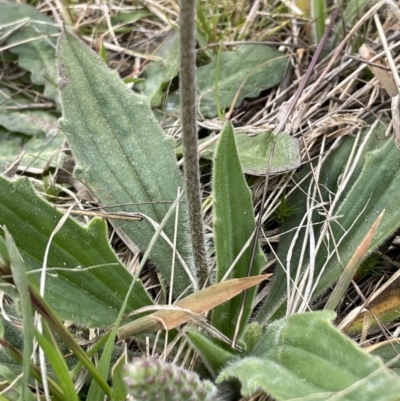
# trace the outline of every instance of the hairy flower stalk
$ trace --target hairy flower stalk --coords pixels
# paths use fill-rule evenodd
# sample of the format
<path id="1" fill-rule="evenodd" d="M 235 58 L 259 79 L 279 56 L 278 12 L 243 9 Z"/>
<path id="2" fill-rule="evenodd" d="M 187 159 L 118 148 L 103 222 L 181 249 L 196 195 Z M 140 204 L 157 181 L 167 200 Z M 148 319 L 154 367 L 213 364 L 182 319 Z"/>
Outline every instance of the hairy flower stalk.
<path id="1" fill-rule="evenodd" d="M 197 139 L 196 112 L 195 73 L 195 20 L 196 0 L 186 0 L 180 2 L 180 18 L 179 22 L 180 32 L 180 84 L 183 154 L 185 159 L 184 170 L 185 183 L 189 222 L 196 273 L 201 288 L 207 279 L 208 274 L 208 270 L 205 247 L 201 195 Z"/>

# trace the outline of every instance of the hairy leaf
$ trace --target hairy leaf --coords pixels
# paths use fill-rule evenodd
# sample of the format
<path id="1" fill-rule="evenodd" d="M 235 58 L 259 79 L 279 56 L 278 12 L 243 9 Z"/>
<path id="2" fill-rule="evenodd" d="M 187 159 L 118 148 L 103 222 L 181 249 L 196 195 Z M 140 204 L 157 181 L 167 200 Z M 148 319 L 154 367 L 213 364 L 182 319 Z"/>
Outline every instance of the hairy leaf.
<path id="1" fill-rule="evenodd" d="M 105 222 L 94 218 L 86 228 L 69 217 L 60 230 L 52 240 L 47 262 L 48 273 L 46 277 L 45 298 L 55 311 L 61 318 L 78 322 L 93 327 L 106 327 L 114 322 L 122 305 L 126 293 L 133 278 L 117 258 L 111 249 L 107 239 Z M 13 182 L 0 177 L 0 225 L 6 226 L 13 238 L 24 260 L 25 264 L 38 281 L 39 279 L 46 249 L 51 234 L 63 215 L 35 193 L 27 180 L 21 178 Z M 151 301 L 143 287 L 142 283 L 138 281 L 128 303 L 129 311 L 151 304 Z"/>
<path id="2" fill-rule="evenodd" d="M 294 315 L 274 322 L 267 329 L 262 339 L 254 350 L 254 356 L 238 360 L 223 370 L 217 380 L 218 383 L 229 378 L 238 378 L 242 385 L 242 394 L 249 397 L 258 389 L 264 390 L 277 400 L 304 399 L 311 401 L 334 399 L 345 401 L 396 401 L 400 390 L 400 380 L 384 366 L 379 359 L 362 351 L 355 343 L 332 326 L 329 321 L 335 317 L 335 313 L 326 311 Z"/>
<path id="3" fill-rule="evenodd" d="M 78 164 L 75 175 L 87 185 L 103 206 L 107 206 L 109 211 L 141 212 L 159 224 L 168 210 L 170 201 L 176 199 L 178 187 L 183 188 L 182 180 L 171 145 L 152 114 L 147 100 L 128 89 L 116 73 L 108 69 L 101 59 L 75 37 L 66 33 L 59 38 L 58 53 L 63 113 L 63 117 L 60 123 Z M 121 235 L 130 238 L 143 250 L 147 247 L 155 231 L 154 227 L 146 220 L 136 224 L 120 221 L 113 224 Z M 190 253 L 185 205 L 181 203 L 177 233 L 177 250 L 190 269 L 193 263 Z M 172 248 L 164 239 L 160 238 L 151 254 L 152 261 L 169 281 L 171 273 Z M 193 277 L 188 269 L 184 270 L 182 262 L 178 257 L 173 286 L 174 292 L 178 296 L 194 282 Z M 167 224 L 164 230 L 167 236 L 172 240 L 175 227 L 172 219 Z"/>
<path id="4" fill-rule="evenodd" d="M 232 124 L 228 122 L 223 128 L 215 155 L 213 185 L 214 228 L 217 263 L 216 279 L 219 283 L 222 279 L 247 277 L 251 259 L 253 240 L 249 245 L 237 262 L 233 270 L 229 273 L 228 277 L 224 277 L 229 268 L 242 250 L 253 234 L 256 226 L 253 210 L 251 194 L 244 177 L 237 152 Z M 214 309 L 212 316 L 212 325 L 232 340 L 239 315 L 242 296 L 238 296 Z M 246 291 L 246 299 L 238 333 L 240 339 L 252 311 L 254 297 L 256 293 L 256 287 Z M 251 275 L 259 275 L 267 260 L 258 245 L 252 268 Z"/>

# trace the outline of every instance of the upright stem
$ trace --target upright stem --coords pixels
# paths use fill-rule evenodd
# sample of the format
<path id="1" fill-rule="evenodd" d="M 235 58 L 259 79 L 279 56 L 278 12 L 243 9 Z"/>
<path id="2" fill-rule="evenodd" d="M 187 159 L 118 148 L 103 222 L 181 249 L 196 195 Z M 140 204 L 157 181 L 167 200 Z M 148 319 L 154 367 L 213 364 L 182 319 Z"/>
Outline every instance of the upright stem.
<path id="1" fill-rule="evenodd" d="M 208 275 L 208 271 L 205 248 L 203 220 L 201 198 L 200 177 L 198 155 L 196 118 L 196 104 L 195 63 L 196 59 L 195 48 L 196 43 L 195 38 L 195 20 L 196 0 L 180 0 L 180 17 L 179 21 L 180 35 L 180 85 L 182 129 L 184 164 L 184 172 L 187 204 L 194 259 L 197 276 L 200 288 L 205 282 Z"/>

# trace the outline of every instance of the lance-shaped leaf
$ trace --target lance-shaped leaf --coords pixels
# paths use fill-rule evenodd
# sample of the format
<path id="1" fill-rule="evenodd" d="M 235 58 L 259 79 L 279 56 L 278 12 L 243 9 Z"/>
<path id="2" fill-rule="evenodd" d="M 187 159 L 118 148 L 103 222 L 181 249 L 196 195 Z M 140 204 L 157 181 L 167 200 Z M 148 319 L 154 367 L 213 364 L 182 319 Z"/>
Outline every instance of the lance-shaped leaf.
<path id="1" fill-rule="evenodd" d="M 242 395 L 250 396 L 258 389 L 264 390 L 278 401 L 294 399 L 313 401 L 322 400 L 361 401 L 395 401 L 399 399 L 400 381 L 394 374 L 387 369 L 379 359 L 362 351 L 355 343 L 332 326 L 330 322 L 335 316 L 334 312 L 327 311 L 295 315 L 276 321 L 268 327 L 262 339 L 254 350 L 253 356 L 233 363 L 221 372 L 217 382 L 236 377 L 242 384 Z"/>
<path id="2" fill-rule="evenodd" d="M 172 146 L 155 119 L 145 98 L 129 90 L 115 72 L 109 70 L 100 58 L 76 38 L 65 32 L 60 38 L 58 45 L 58 55 L 63 114 L 60 123 L 79 166 L 75 172 L 76 176 L 85 183 L 104 206 L 116 206 L 109 211 L 141 212 L 159 224 L 169 208 L 168 201 L 173 201 L 176 197 L 178 188 L 184 186 L 178 169 Z M 121 236 L 130 238 L 143 250 L 147 247 L 154 233 L 154 227 L 145 220 L 136 225 L 120 221 L 114 224 Z M 169 281 L 171 270 L 172 248 L 165 240 L 160 238 L 151 254 L 151 259 Z M 189 244 L 185 205 L 181 204 L 177 236 L 177 250 L 188 266 L 193 267 Z M 192 283 L 179 258 L 175 269 L 174 294 L 179 295 Z M 172 219 L 163 230 L 171 240 L 174 232 L 174 223 Z"/>
<path id="3" fill-rule="evenodd" d="M 114 322 L 122 305 L 128 289 L 133 277 L 119 261 L 112 250 L 108 242 L 105 222 L 97 218 L 92 220 L 88 226 L 84 227 L 69 217 L 62 227 L 52 240 L 47 262 L 48 273 L 46 277 L 45 297 L 47 301 L 61 318 L 78 322 L 93 327 L 106 327 Z M 35 271 L 35 278 L 39 280 L 47 244 L 52 233 L 63 215 L 36 194 L 27 180 L 20 178 L 13 183 L 0 176 L 0 225 L 6 226 L 16 244 L 28 270 Z M 152 303 L 141 282 L 138 281 L 128 303 L 128 310 L 134 310 Z"/>
<path id="4" fill-rule="evenodd" d="M 232 123 L 228 122 L 224 127 L 216 151 L 214 165 L 213 191 L 214 225 L 215 242 L 217 259 L 217 267 L 216 278 L 217 282 L 221 281 L 237 257 L 238 260 L 234 268 L 229 274 L 229 278 L 239 278 L 248 276 L 253 242 L 251 238 L 256 228 L 250 191 L 243 175 L 236 147 Z M 232 340 L 240 311 L 241 297 L 235 297 L 230 301 L 218 307 L 213 312 L 211 324 Z M 243 332 L 252 311 L 254 297 L 257 289 L 253 288 L 246 292 L 246 299 L 238 333 L 239 338 Z M 256 251 L 251 275 L 258 275 L 266 263 L 266 259 L 259 246 Z M 247 246 L 242 255 L 238 258 L 245 245 Z"/>

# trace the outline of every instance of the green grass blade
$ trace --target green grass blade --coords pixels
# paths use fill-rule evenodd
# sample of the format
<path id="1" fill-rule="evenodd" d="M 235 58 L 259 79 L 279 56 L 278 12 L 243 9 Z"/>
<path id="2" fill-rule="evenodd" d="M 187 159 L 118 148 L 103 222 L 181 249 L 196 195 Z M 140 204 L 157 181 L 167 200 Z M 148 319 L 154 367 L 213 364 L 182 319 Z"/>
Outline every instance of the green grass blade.
<path id="1" fill-rule="evenodd" d="M 22 364 L 23 358 L 22 353 L 6 340 L 0 337 L 0 344 L 6 351 L 18 364 Z M 53 396 L 55 400 L 60 401 L 65 401 L 61 389 L 58 384 L 51 378 L 47 377 L 47 380 L 49 387 L 50 392 Z M 32 377 L 40 383 L 42 383 L 42 374 L 39 368 L 34 364 L 30 362 L 30 370 L 29 372 Z"/>
<path id="2" fill-rule="evenodd" d="M 310 9 L 312 21 L 312 25 L 311 25 L 313 40 L 315 44 L 318 44 L 321 40 L 325 32 L 325 21 L 327 16 L 325 0 L 310 0 Z"/>
<path id="3" fill-rule="evenodd" d="M 71 401 L 79 401 L 73 382 L 69 374 L 68 368 L 65 362 L 64 357 L 60 351 L 57 343 L 46 322 L 43 322 L 44 335 L 39 333 L 38 331 L 35 331 L 35 336 L 40 346 L 43 350 L 47 359 L 53 368 L 55 374 L 61 389 L 66 400 Z"/>
<path id="4" fill-rule="evenodd" d="M 10 260 L 10 264 L 14 283 L 18 291 L 20 300 L 20 311 L 22 316 L 23 326 L 23 339 L 24 343 L 23 352 L 23 363 L 22 361 L 23 372 L 21 390 L 21 396 L 24 400 L 28 381 L 30 366 L 30 362 L 33 349 L 33 337 L 32 314 L 32 310 L 29 289 L 29 283 L 24 263 L 12 237 L 6 228 L 4 230 L 7 247 Z"/>
<path id="5" fill-rule="evenodd" d="M 14 397 L 16 395 L 15 393 L 17 392 L 22 395 L 21 386 L 21 382 L 18 378 L 18 375 L 6 366 L 0 365 L 0 377 L 3 378 L 10 384 L 12 383 L 12 387 L 7 390 L 2 389 L 2 394 L 6 396 L 6 397 L 1 396 L 0 400 L 10 401 L 10 399 L 15 399 L 10 397 L 11 393 Z M 25 396 L 24 401 L 34 401 L 36 400 L 29 388 L 27 388 L 25 392 Z"/>
<path id="6" fill-rule="evenodd" d="M 208 369 L 215 378 L 218 375 L 222 368 L 226 366 L 228 363 L 237 358 L 237 354 L 223 348 L 216 344 L 203 333 L 189 327 L 185 329 L 185 335 L 188 339 L 191 345 L 199 354 L 206 365 Z"/>
<path id="7" fill-rule="evenodd" d="M 107 380 L 111 360 L 111 356 L 114 346 L 116 336 L 127 306 L 130 294 L 131 294 L 136 283 L 135 277 L 132 281 L 118 316 L 111 332 L 108 338 L 103 352 L 100 361 L 97 371 L 100 376 Z M 139 275 L 151 252 L 154 246 L 156 246 L 159 236 L 173 213 L 183 193 L 182 192 L 170 207 L 150 241 L 149 245 L 144 254 L 141 260 L 137 273 Z M 99 380 L 91 384 L 87 400 L 90 401 L 101 401 L 103 396 L 104 389 L 101 388 Z"/>
<path id="8" fill-rule="evenodd" d="M 99 371 L 94 365 L 78 343 L 51 308 L 44 300 L 35 289 L 31 285 L 30 290 L 31 299 L 34 307 L 42 316 L 53 330 L 60 335 L 61 338 L 74 354 L 79 359 L 102 389 L 105 394 L 109 396 L 111 392 L 110 388 L 107 383 L 107 382 Z"/>

